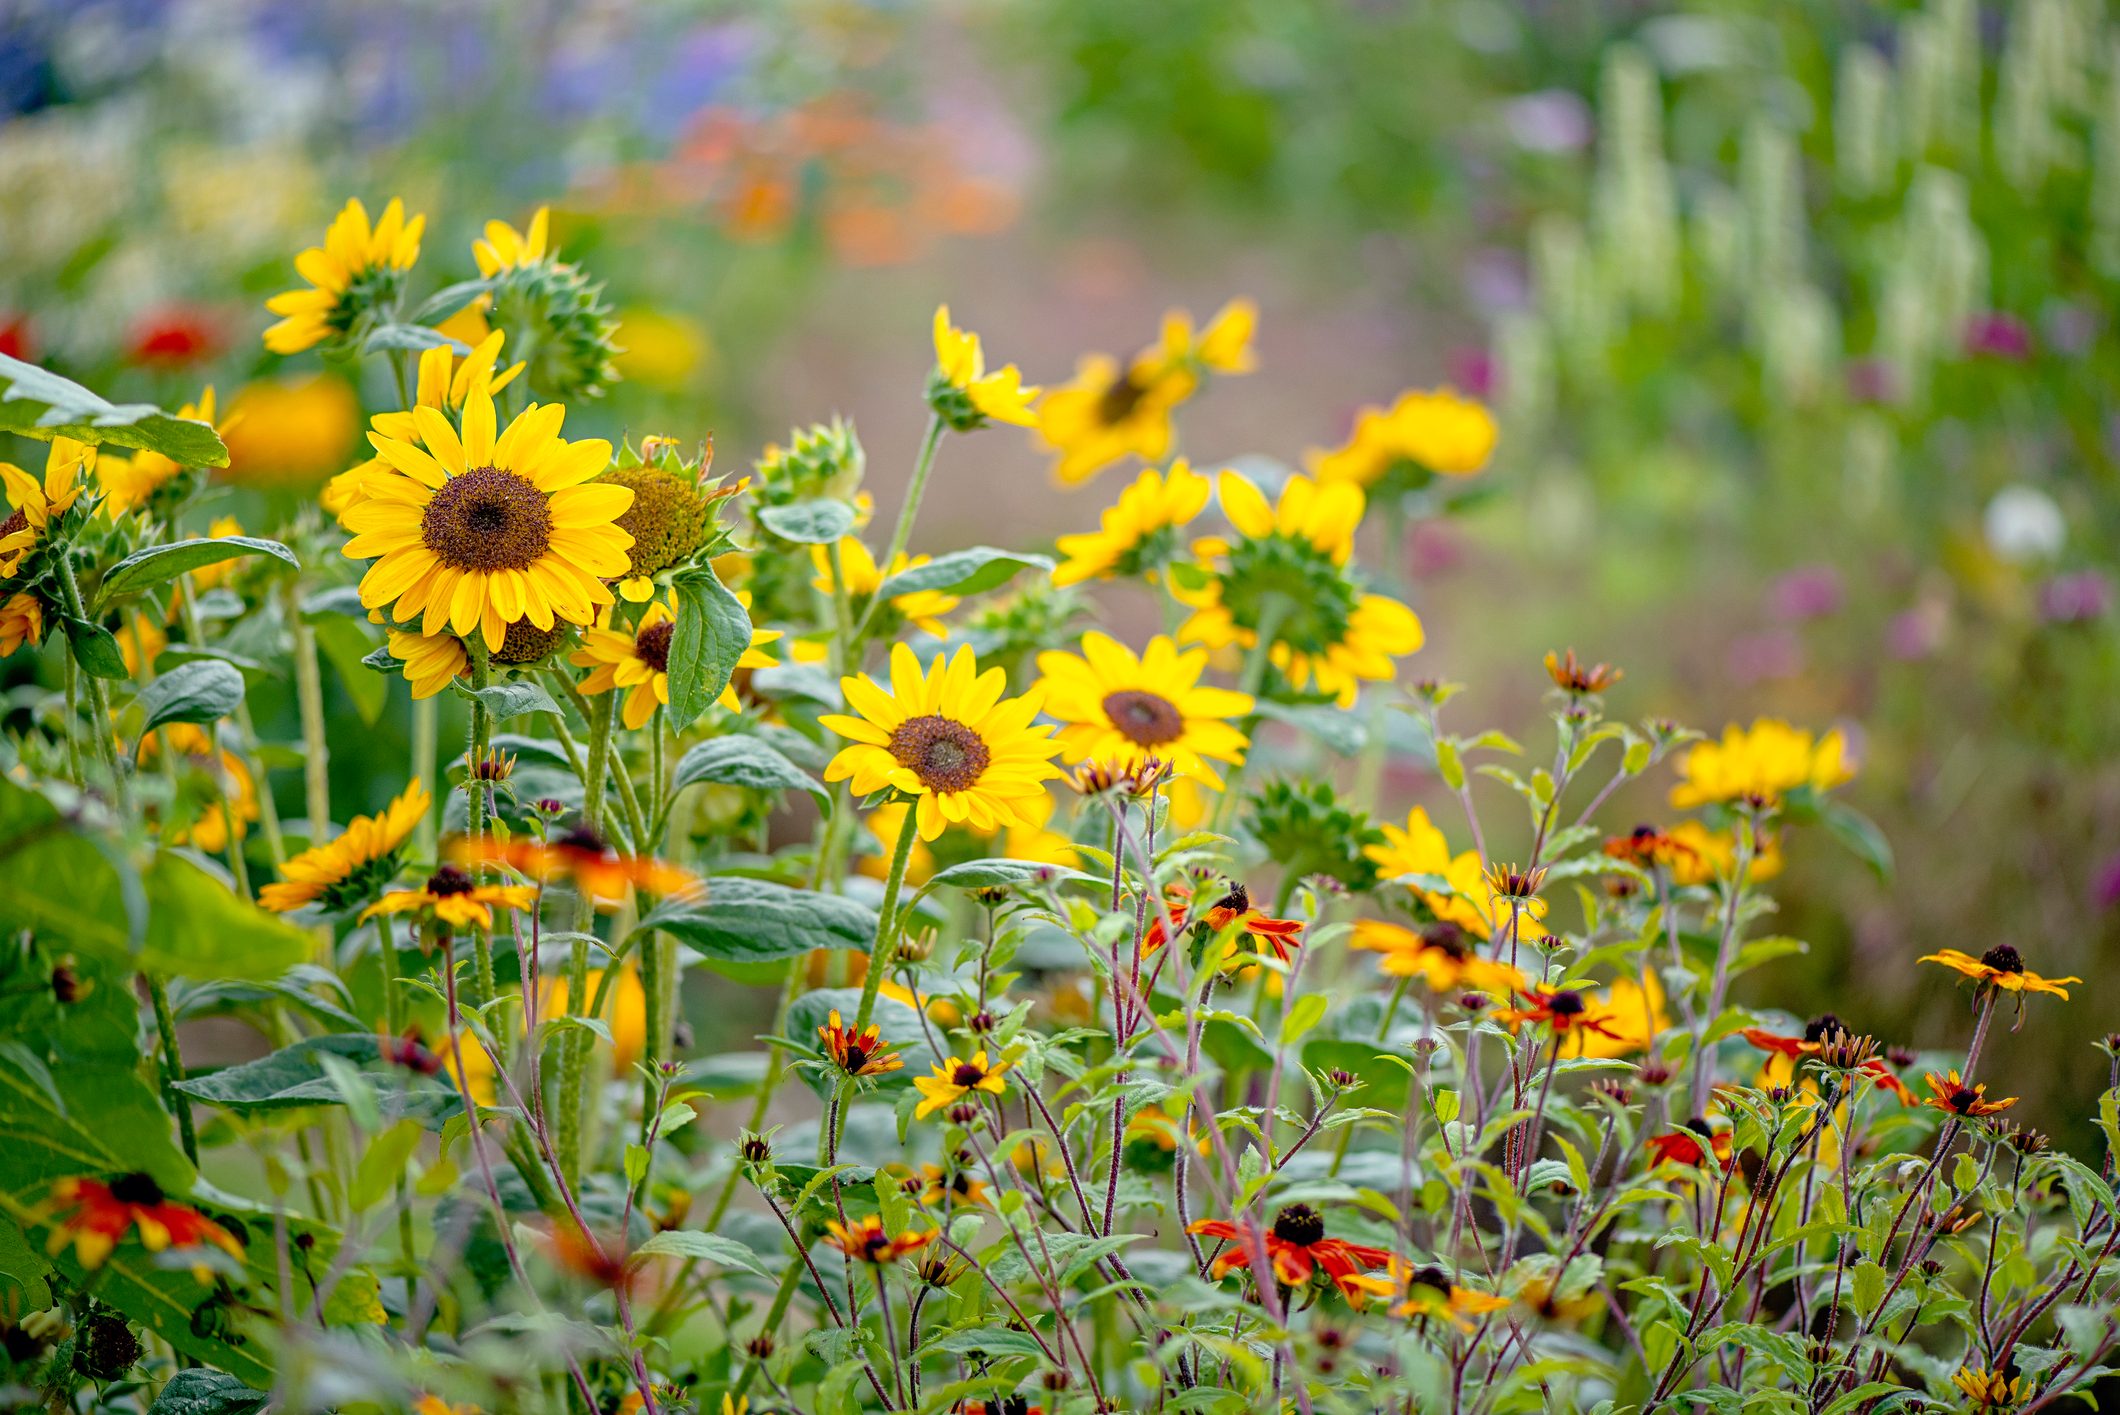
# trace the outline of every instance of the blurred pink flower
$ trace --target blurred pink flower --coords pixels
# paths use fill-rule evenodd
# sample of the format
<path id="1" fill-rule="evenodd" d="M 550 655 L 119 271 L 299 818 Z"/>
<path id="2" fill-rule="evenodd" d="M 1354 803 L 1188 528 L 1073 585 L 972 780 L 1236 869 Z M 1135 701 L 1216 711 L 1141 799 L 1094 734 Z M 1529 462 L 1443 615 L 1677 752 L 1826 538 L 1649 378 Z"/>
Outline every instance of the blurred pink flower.
<path id="1" fill-rule="evenodd" d="M 2042 585 L 2038 596 L 2041 618 L 2050 623 L 2084 623 L 2104 617 L 2110 609 L 2111 585 L 2104 573 L 2094 570 L 2085 570 L 2053 576 Z"/>
<path id="2" fill-rule="evenodd" d="M 1772 612 L 1780 619 L 1801 622 L 1825 617 L 1838 612 L 1844 601 L 1844 588 L 1838 572 L 1829 565 L 1818 564 L 1793 569 L 1774 582 L 1768 597 Z"/>
<path id="3" fill-rule="evenodd" d="M 1963 335 L 1965 353 L 1971 356 L 2021 361 L 2029 359 L 2033 352 L 2031 332 L 2023 320 L 2006 313 L 1990 312 L 1970 317 Z"/>
<path id="4" fill-rule="evenodd" d="M 1803 645 L 1795 634 L 1787 629 L 1774 629 L 1755 634 L 1740 636 L 1730 641 L 1727 656 L 1728 671 L 1740 684 L 1793 677 L 1801 671 L 1804 663 Z"/>

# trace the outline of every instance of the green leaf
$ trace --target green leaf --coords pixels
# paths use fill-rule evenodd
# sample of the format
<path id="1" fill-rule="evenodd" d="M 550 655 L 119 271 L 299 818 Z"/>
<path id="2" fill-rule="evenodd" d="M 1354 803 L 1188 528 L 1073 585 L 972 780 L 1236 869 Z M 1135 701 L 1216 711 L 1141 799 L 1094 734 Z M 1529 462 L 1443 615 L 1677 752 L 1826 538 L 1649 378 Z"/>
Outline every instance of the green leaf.
<path id="1" fill-rule="evenodd" d="M 210 724 L 234 712 L 244 699 L 245 685 L 241 673 L 228 663 L 206 658 L 182 665 L 154 679 L 138 694 L 138 702 L 145 715 L 141 733 L 171 722 Z"/>
<path id="2" fill-rule="evenodd" d="M 193 1368 L 175 1372 L 148 1409 L 148 1415 L 255 1415 L 264 1410 L 270 1398 L 267 1393 L 251 1389 L 241 1381 L 223 1372 L 204 1368 Z"/>
<path id="3" fill-rule="evenodd" d="M 1026 1332 L 997 1327 L 973 1327 L 940 1334 L 922 1345 L 922 1351 L 969 1356 L 982 1356 L 992 1360 L 1015 1356 L 1041 1357 L 1044 1349 Z"/>
<path id="4" fill-rule="evenodd" d="M 131 676 L 113 634 L 101 624 L 69 617 L 64 620 L 64 627 L 71 652 L 83 670 L 93 676 L 110 681 L 127 681 Z"/>
<path id="5" fill-rule="evenodd" d="M 635 1249 L 630 1261 L 637 1262 L 648 1257 L 663 1256 L 707 1260 L 725 1268 L 736 1268 L 769 1278 L 776 1276 L 767 1270 L 754 1250 L 733 1238 L 694 1230 L 672 1230 L 656 1233 Z"/>
<path id="6" fill-rule="evenodd" d="M 181 851 L 160 850 L 142 876 L 148 903 L 146 934 L 137 965 L 146 970 L 191 977 L 270 979 L 308 957 L 313 943 L 308 934 L 236 895 L 222 882 Z"/>
<path id="7" fill-rule="evenodd" d="M 39 1311 L 50 1306 L 52 1301 L 47 1279 L 51 1269 L 41 1253 L 31 1247 L 21 1228 L 4 1216 L 0 1216 L 0 1309 L 17 1313 Z"/>
<path id="8" fill-rule="evenodd" d="M 840 499 L 818 498 L 788 504 L 763 507 L 756 513 L 760 523 L 782 539 L 803 544 L 830 545 L 846 535 L 854 528 L 857 516 L 854 508 Z"/>
<path id="9" fill-rule="evenodd" d="M 1837 800 L 1826 797 L 1818 806 L 1819 817 L 1829 834 L 1869 866 L 1880 881 L 1889 881 L 1894 873 L 1893 853 L 1889 842 L 1879 827 L 1866 816 Z"/>
<path id="10" fill-rule="evenodd" d="M 1035 1241 L 1028 1246 L 1041 1263 L 1049 1253 L 1062 1283 L 1068 1281 L 1105 1257 L 1138 1240 L 1142 1234 L 1118 1234 L 1102 1237 L 1079 1233 L 1045 1233 L 1042 1248 Z M 1030 1269 L 1021 1251 L 1012 1250 L 1002 1254 L 987 1266 L 992 1277 L 1000 1281 L 1014 1281 L 1030 1276 Z"/>
<path id="11" fill-rule="evenodd" d="M 559 708 L 542 686 L 532 680 L 518 679 L 494 683 L 482 689 L 472 689 L 464 679 L 453 679 L 450 686 L 467 699 L 484 703 L 494 721 L 501 721 L 532 712 L 559 713 Z"/>
<path id="12" fill-rule="evenodd" d="M 1063 882 L 1094 882 L 1095 877 L 1072 867 L 1042 862 L 1002 858 L 966 861 L 942 870 L 931 877 L 920 891 L 921 897 L 939 887 L 950 887 L 968 890 L 1010 887 L 1042 879 L 1053 879 Z"/>
<path id="13" fill-rule="evenodd" d="M 1262 699 L 1254 705 L 1259 717 L 1287 724 L 1315 738 L 1332 753 L 1347 757 L 1357 756 L 1367 744 L 1368 731 L 1363 722 L 1348 710 L 1327 704 L 1289 705 Z"/>
<path id="14" fill-rule="evenodd" d="M 155 451 L 186 467 L 218 467 L 227 465 L 228 451 L 209 424 L 197 420 L 178 418 L 150 404 L 116 404 L 49 370 L 0 354 L 0 429 L 47 442 L 62 435 L 84 442 Z"/>
<path id="15" fill-rule="evenodd" d="M 418 324 L 386 323 L 374 327 L 362 341 L 363 353 L 392 350 L 418 353 L 434 347 L 448 347 L 461 357 L 471 352 L 470 347 L 432 327 Z"/>
<path id="16" fill-rule="evenodd" d="M 363 1033 L 341 1033 L 306 1038 L 262 1057 L 175 1083 L 177 1088 L 193 1098 L 242 1114 L 295 1108 L 344 1104 L 344 1095 L 327 1070 L 323 1059 L 328 1056 L 359 1063 L 376 1063 L 381 1053 L 377 1036 Z M 431 1081 L 404 1073 L 413 1084 L 379 1092 L 383 1113 L 393 1120 L 413 1112 L 430 1118 L 459 1108 L 455 1091 L 438 1079 Z"/>
<path id="17" fill-rule="evenodd" d="M 795 789 L 808 791 L 817 801 L 821 810 L 829 810 L 831 797 L 824 786 L 762 739 L 746 733 L 714 738 L 694 746 L 679 759 L 671 789 L 673 794 L 695 783 L 710 782 L 772 793 Z"/>
<path id="18" fill-rule="evenodd" d="M 877 592 L 886 599 L 922 591 L 941 591 L 959 595 L 970 595 L 998 587 L 1026 568 L 1048 573 L 1054 565 L 1050 557 L 1006 551 L 984 545 L 953 552 L 897 573 L 885 581 Z"/>
<path id="19" fill-rule="evenodd" d="M 72 1063 L 53 1070 L 18 1044 L 0 1044 L 0 1130 L 8 1139 L 0 1149 L 0 1191 L 25 1205 L 42 1202 L 55 1181 L 68 1177 L 140 1171 L 150 1174 L 166 1191 L 181 1195 L 190 1191 L 196 1175 L 172 1138 L 171 1123 L 154 1090 L 128 1065 L 120 1063 Z"/>
<path id="20" fill-rule="evenodd" d="M 278 559 L 296 571 L 302 567 L 292 551 L 278 541 L 248 536 L 228 536 L 212 538 L 196 538 L 143 548 L 125 557 L 104 577 L 96 599 L 99 607 L 119 595 L 167 582 L 187 572 L 241 557 L 263 555 Z"/>
<path id="21" fill-rule="evenodd" d="M 868 951 L 878 928 L 877 912 L 851 899 L 740 877 L 720 877 L 711 882 L 706 899 L 664 902 L 640 922 L 636 934 L 660 930 L 688 945 L 710 962 L 748 963 L 787 959 L 821 947 Z"/>
<path id="22" fill-rule="evenodd" d="M 366 657 L 374 649 L 368 630 L 362 622 L 335 614 L 318 619 L 314 625 L 316 642 L 323 655 L 332 665 L 363 723 L 371 727 L 375 725 L 388 701 L 391 688 L 389 680 L 367 670 Z"/>
<path id="23" fill-rule="evenodd" d="M 398 1122 L 380 1135 L 370 1137 L 361 1155 L 349 1191 L 349 1199 L 354 1212 L 364 1212 L 383 1201 L 403 1174 L 423 1135 L 421 1127 L 414 1120 L 406 1119 Z"/>
<path id="24" fill-rule="evenodd" d="M 675 576 L 676 616 L 668 657 L 669 701 L 666 711 L 672 728 L 680 732 L 691 725 L 726 688 L 738 660 L 750 643 L 751 623 L 739 599 L 721 583 L 710 566 L 700 566 Z"/>

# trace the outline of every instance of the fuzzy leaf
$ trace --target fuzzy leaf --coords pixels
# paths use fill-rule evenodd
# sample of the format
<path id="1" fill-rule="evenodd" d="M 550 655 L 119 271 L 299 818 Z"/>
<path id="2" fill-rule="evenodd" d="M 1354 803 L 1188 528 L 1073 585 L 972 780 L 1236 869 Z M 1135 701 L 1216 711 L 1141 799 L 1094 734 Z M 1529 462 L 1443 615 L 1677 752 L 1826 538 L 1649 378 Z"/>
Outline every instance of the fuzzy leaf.
<path id="1" fill-rule="evenodd" d="M 768 506 L 758 510 L 758 521 L 783 540 L 804 544 L 830 545 L 848 534 L 854 527 L 857 517 L 853 507 L 840 499 L 816 498 L 784 505 Z"/>
<path id="2" fill-rule="evenodd" d="M 82 386 L 51 371 L 5 355 L 0 358 L 0 429 L 47 442 L 62 435 L 84 442 L 155 451 L 186 467 L 219 467 L 228 464 L 228 451 L 209 423 L 176 417 L 150 404 L 114 404 Z"/>
<path id="3" fill-rule="evenodd" d="M 677 574 L 674 581 L 677 601 L 676 619 L 668 654 L 669 684 L 668 722 L 679 732 L 690 726 L 726 688 L 737 662 L 750 643 L 751 627 L 747 612 L 735 595 L 722 584 L 709 565 Z"/>
<path id="4" fill-rule="evenodd" d="M 143 734 L 167 722 L 210 724 L 234 712 L 244 699 L 245 685 L 241 672 L 227 663 L 209 658 L 186 663 L 155 679 L 139 693 L 138 702 L 144 713 Z"/>
<path id="5" fill-rule="evenodd" d="M 734 734 L 702 742 L 689 749 L 678 762 L 671 793 L 700 782 L 710 782 L 772 793 L 795 789 L 807 791 L 817 800 L 820 810 L 829 810 L 831 795 L 819 782 L 762 739 L 748 734 Z"/>
<path id="6" fill-rule="evenodd" d="M 1054 564 L 1048 556 L 1004 551 L 993 547 L 980 546 L 956 551 L 894 574 L 882 584 L 878 594 L 886 599 L 922 591 L 939 591 L 965 596 L 996 588 L 1025 568 L 1049 572 Z"/>
<path id="7" fill-rule="evenodd" d="M 235 536 L 194 538 L 143 548 L 125 557 L 104 577 L 96 599 L 99 607 L 117 596 L 173 580 L 184 573 L 244 556 L 268 555 L 299 571 L 300 562 L 287 546 L 275 540 L 241 535 Z"/>
<path id="8" fill-rule="evenodd" d="M 667 901 L 643 919 L 635 932 L 663 931 L 694 949 L 709 962 L 746 963 L 787 959 L 821 947 L 866 951 L 876 938 L 877 912 L 851 899 L 740 877 L 717 877 L 704 900 Z"/>

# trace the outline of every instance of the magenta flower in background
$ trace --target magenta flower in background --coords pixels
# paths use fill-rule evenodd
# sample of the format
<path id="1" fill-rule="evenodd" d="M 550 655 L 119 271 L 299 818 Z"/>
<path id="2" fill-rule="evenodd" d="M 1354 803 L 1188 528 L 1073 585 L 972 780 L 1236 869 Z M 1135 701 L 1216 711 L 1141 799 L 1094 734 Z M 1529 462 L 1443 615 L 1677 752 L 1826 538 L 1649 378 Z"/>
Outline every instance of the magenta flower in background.
<path id="1" fill-rule="evenodd" d="M 1947 627 L 1947 611 L 1940 602 L 1926 601 L 1895 615 L 1888 624 L 1886 631 L 1886 649 L 1893 658 L 1903 661 L 1916 661 L 1929 657 L 1942 647 Z"/>
<path id="2" fill-rule="evenodd" d="M 1974 316 L 1968 321 L 1964 334 L 1964 348 L 1967 355 L 2018 361 L 2028 360 L 2034 352 L 2030 327 L 2022 320 L 2006 313 L 1990 312 Z"/>
<path id="3" fill-rule="evenodd" d="M 2091 891 L 2092 902 L 2097 908 L 2108 911 L 2120 906 L 2120 855 L 2109 858 L 2098 867 L 2093 876 Z"/>
<path id="4" fill-rule="evenodd" d="M 1858 403 L 1887 405 L 1898 401 L 1899 383 L 1897 373 L 1889 361 L 1881 358 L 1860 358 L 1849 361 L 1845 371 L 1848 398 Z"/>
<path id="5" fill-rule="evenodd" d="M 1789 621 L 1803 622 L 1831 616 L 1841 608 L 1845 598 L 1843 583 L 1837 571 L 1829 565 L 1819 564 L 1794 568 L 1776 580 L 1769 591 L 1768 600 L 1770 611 L 1778 618 Z"/>
<path id="6" fill-rule="evenodd" d="M 1486 348 L 1471 347 L 1454 350 L 1449 359 L 1452 385 L 1467 396 L 1482 401 L 1491 401 L 1495 395 L 1498 371 L 1496 361 Z"/>
<path id="7" fill-rule="evenodd" d="M 2111 585 L 2104 573 L 2094 570 L 2083 570 L 2054 576 L 2042 585 L 2039 594 L 2040 615 L 2047 623 L 2084 623 L 2105 617 L 2111 604 Z"/>

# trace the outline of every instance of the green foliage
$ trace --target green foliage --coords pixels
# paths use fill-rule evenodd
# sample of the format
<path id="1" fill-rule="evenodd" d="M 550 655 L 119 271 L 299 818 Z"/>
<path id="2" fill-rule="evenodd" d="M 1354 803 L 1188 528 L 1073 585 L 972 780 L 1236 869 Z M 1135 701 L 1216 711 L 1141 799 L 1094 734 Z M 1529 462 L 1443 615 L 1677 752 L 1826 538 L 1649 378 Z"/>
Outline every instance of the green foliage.
<path id="1" fill-rule="evenodd" d="M 184 466 L 217 467 L 227 465 L 228 451 L 210 425 L 195 420 L 179 418 L 147 404 L 113 404 L 76 383 L 46 369 L 0 353 L 0 430 L 46 441 L 59 437 L 159 453 Z"/>

